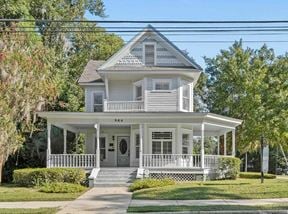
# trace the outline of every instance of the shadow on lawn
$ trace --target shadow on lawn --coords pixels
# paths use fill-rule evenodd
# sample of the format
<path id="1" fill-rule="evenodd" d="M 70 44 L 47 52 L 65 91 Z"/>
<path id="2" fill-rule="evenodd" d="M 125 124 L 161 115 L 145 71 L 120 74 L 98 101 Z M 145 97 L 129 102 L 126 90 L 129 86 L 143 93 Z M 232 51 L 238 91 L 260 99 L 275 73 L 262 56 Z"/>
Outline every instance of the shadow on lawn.
<path id="1" fill-rule="evenodd" d="M 220 184 L 214 183 L 203 183 L 198 186 L 204 185 L 202 186 L 219 186 L 234 185 L 246 185 L 251 184 L 247 182 L 243 183 L 245 182 L 241 183 L 218 183 Z"/>
<path id="2" fill-rule="evenodd" d="M 220 189 L 211 187 L 200 186 L 198 187 L 180 187 L 173 189 L 162 190 L 158 189 L 153 190 L 149 189 L 140 191 L 133 194 L 133 199 L 144 199 L 175 200 L 196 200 L 217 199 L 244 199 L 248 198 L 244 196 L 244 198 L 241 194 L 233 193 L 228 193 Z"/>

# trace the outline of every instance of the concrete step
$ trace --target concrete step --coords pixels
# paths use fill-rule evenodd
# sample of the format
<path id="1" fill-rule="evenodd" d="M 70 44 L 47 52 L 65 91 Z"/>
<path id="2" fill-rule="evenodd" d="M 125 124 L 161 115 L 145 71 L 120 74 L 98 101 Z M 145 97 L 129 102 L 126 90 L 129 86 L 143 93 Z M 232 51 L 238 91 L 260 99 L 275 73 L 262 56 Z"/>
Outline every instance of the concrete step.
<path id="1" fill-rule="evenodd" d="M 135 178 L 136 178 L 137 170 L 136 168 L 124 168 L 120 167 L 118 168 L 101 168 L 99 172 L 95 182 L 94 181 L 94 186 L 113 186 L 117 185 L 128 186 L 132 183 Z"/>

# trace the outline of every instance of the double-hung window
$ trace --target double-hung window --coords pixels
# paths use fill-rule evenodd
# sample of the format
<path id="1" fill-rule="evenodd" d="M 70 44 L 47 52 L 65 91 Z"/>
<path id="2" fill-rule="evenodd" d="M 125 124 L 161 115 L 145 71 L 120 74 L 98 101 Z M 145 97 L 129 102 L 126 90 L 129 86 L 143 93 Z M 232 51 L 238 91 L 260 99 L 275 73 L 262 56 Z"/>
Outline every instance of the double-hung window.
<path id="1" fill-rule="evenodd" d="M 153 90 L 158 91 L 164 91 L 171 90 L 171 80 L 169 79 L 153 79 Z"/>
<path id="2" fill-rule="evenodd" d="M 103 92 L 99 92 L 101 91 L 97 92 L 93 92 L 93 111 L 96 112 L 103 112 L 103 101 L 104 97 Z"/>
<path id="3" fill-rule="evenodd" d="M 155 44 L 144 44 L 144 61 L 146 66 L 154 66 L 155 64 Z"/>
<path id="4" fill-rule="evenodd" d="M 183 81 L 182 90 L 182 106 L 183 110 L 189 111 L 190 105 L 190 85 L 187 83 L 189 82 Z"/>
<path id="5" fill-rule="evenodd" d="M 107 156 L 106 153 L 106 138 L 104 137 L 99 137 L 100 153 L 100 159 L 101 161 L 105 160 Z M 95 146 L 96 144 L 95 149 L 97 146 L 97 140 L 95 137 Z"/>
<path id="6" fill-rule="evenodd" d="M 136 154 L 135 155 L 136 159 L 139 159 L 140 147 L 140 134 L 135 134 L 135 152 Z"/>
<path id="7" fill-rule="evenodd" d="M 182 154 L 188 154 L 189 146 L 189 134 L 183 133 L 182 136 Z"/>
<path id="8" fill-rule="evenodd" d="M 167 131 L 162 132 L 154 131 L 156 132 L 152 132 L 152 154 L 172 154 L 172 147 L 173 137 L 173 133 L 169 131 L 165 132 Z"/>

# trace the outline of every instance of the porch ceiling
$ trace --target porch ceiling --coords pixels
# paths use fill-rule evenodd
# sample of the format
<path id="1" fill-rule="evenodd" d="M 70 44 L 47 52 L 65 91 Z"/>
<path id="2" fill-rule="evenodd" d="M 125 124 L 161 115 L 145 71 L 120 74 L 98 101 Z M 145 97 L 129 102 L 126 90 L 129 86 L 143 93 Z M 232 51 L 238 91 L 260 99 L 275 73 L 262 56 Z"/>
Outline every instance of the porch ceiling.
<path id="1" fill-rule="evenodd" d="M 105 126 L 128 127 L 132 124 L 179 124 L 186 125 L 190 124 L 193 125 L 195 134 L 200 133 L 201 128 L 201 124 L 205 123 L 205 132 L 218 133 L 223 133 L 232 130 L 243 122 L 240 120 L 210 113 L 181 112 L 159 112 L 123 113 L 115 113 L 111 112 L 107 113 L 97 113 L 75 112 L 38 112 L 38 115 L 43 118 L 46 118 L 48 122 L 61 128 L 65 128 L 68 130 L 75 132 L 80 132 L 84 129 L 94 129 L 94 124 L 100 123 L 102 127 Z"/>

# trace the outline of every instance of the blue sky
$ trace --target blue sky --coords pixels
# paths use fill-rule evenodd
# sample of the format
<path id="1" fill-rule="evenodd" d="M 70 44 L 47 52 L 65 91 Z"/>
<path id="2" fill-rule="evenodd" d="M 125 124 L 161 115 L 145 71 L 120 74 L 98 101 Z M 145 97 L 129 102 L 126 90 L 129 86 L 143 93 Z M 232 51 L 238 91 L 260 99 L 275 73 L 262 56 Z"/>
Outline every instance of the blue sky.
<path id="1" fill-rule="evenodd" d="M 288 20 L 288 0 L 229 0 L 104 0 L 108 17 L 102 20 L 158 20 Z M 271 40 L 288 40 L 288 34 L 282 35 L 243 35 L 208 35 L 168 36 L 166 37 L 172 41 L 187 40 L 225 40 L 232 41 L 241 39 L 246 40 L 260 40 L 264 41 Z M 213 57 L 222 49 L 226 49 L 232 44 L 202 43 L 175 43 L 180 49 L 187 50 L 191 56 L 195 59 L 198 64 L 205 68 L 205 64 L 203 58 L 204 56 Z M 288 43 L 267 43 L 268 46 L 274 49 L 277 55 L 283 54 L 287 51 Z M 253 48 L 260 48 L 264 43 L 245 43 L 243 44 Z M 86 13 L 86 17 L 91 20 L 99 20 L 99 18 Z M 166 26 L 162 24 L 153 24 L 153 27 Z M 123 40 L 129 40 L 132 36 L 124 36 Z M 101 26 L 114 26 L 116 24 L 107 24 Z M 147 24 L 138 24 L 137 26 L 145 27 Z M 136 26 L 126 24 L 122 26 Z"/>

